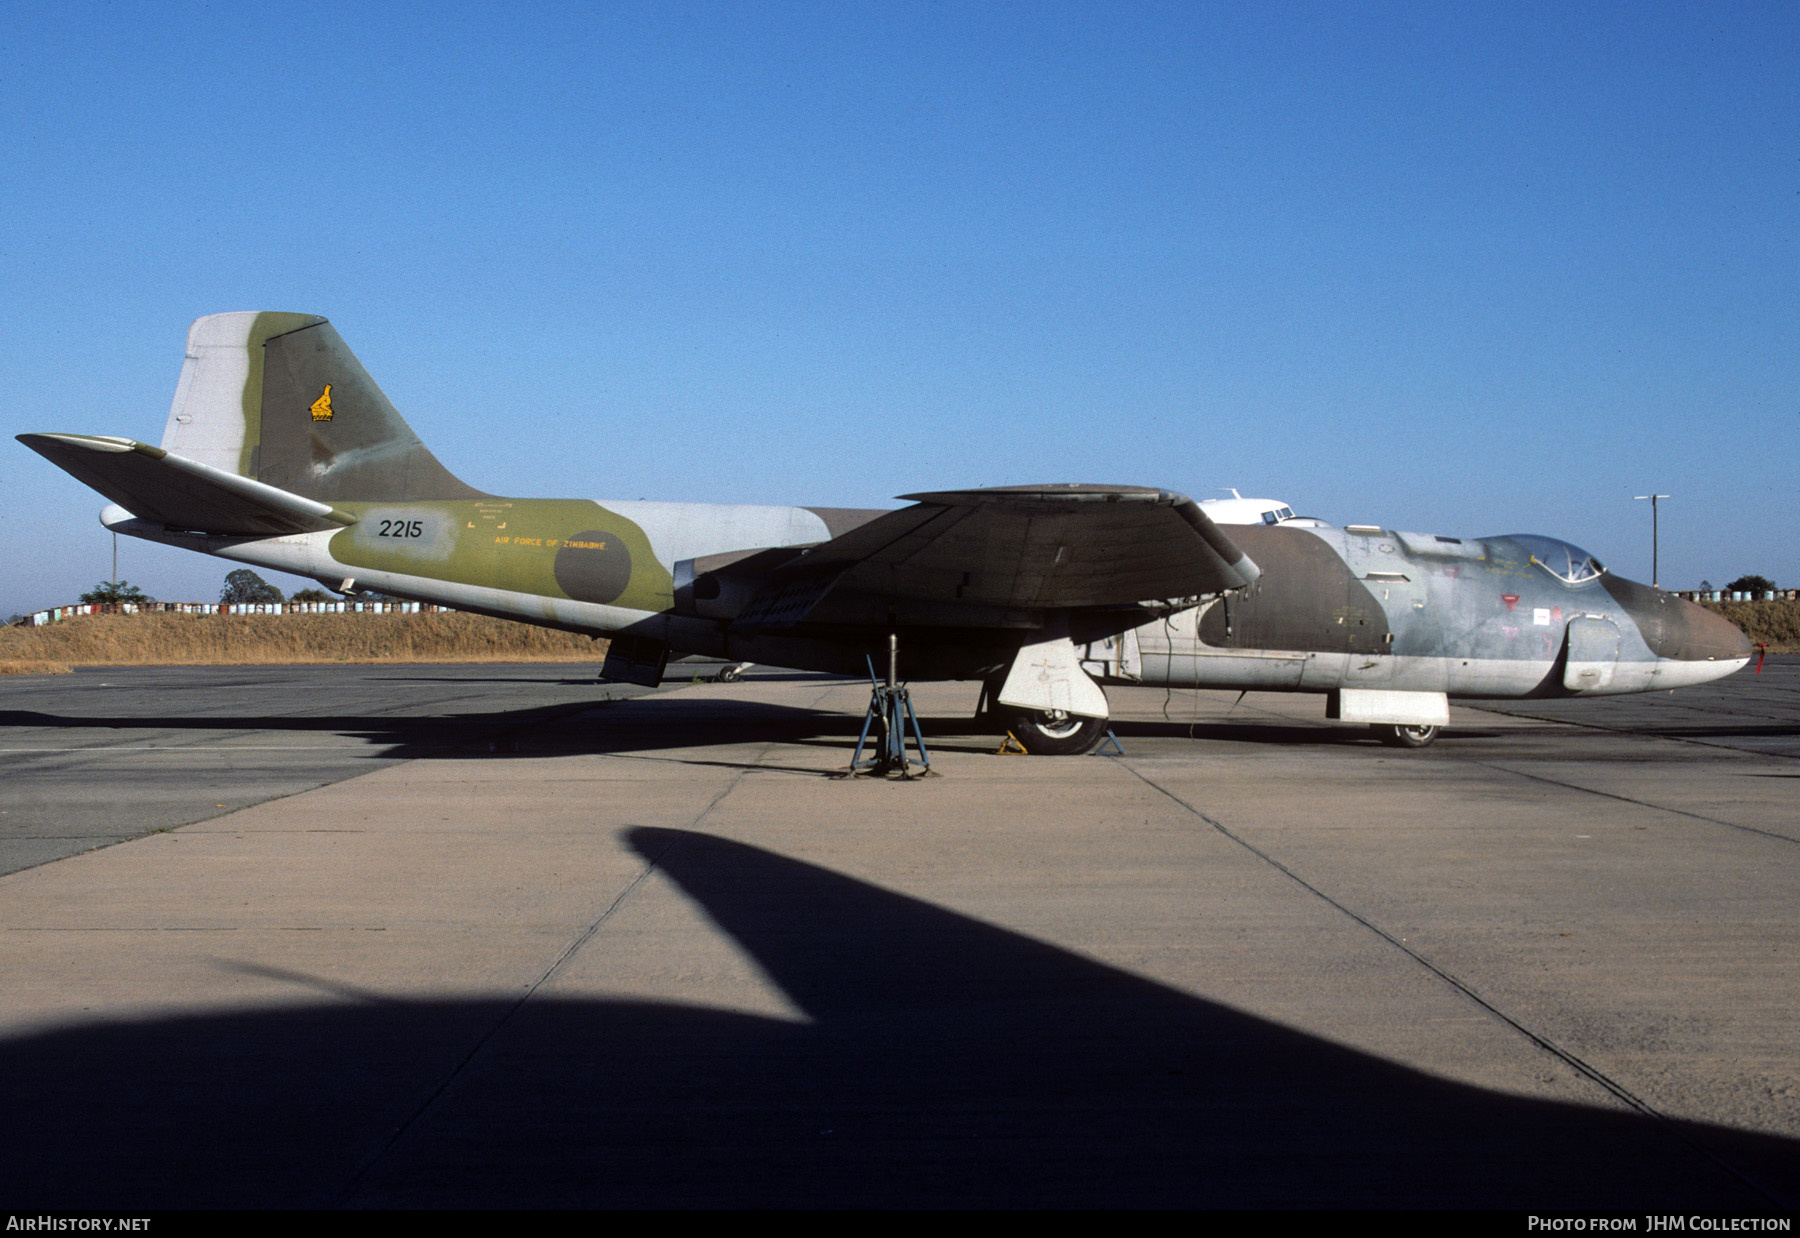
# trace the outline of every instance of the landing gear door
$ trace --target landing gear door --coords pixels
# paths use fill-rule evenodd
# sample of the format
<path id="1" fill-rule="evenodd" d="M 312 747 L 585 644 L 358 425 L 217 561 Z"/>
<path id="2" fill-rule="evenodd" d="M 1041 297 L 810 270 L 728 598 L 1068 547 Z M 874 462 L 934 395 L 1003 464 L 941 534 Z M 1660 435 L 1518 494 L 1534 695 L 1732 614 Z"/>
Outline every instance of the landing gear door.
<path id="1" fill-rule="evenodd" d="M 1115 680 L 1137 683 L 1142 681 L 1142 662 L 1136 629 L 1131 629 L 1119 634 L 1088 643 L 1082 648 L 1080 660 L 1081 668 L 1096 679 Z"/>
<path id="2" fill-rule="evenodd" d="M 1576 692 L 1592 691 L 1605 688 L 1611 684 L 1619 653 L 1621 637 L 1619 629 L 1609 620 L 1590 616 L 1580 616 L 1571 619 L 1567 625 L 1563 680 L 1564 689 Z"/>
<path id="3" fill-rule="evenodd" d="M 997 697 L 1000 706 L 1033 710 L 1054 716 L 1073 715 L 1103 719 L 1109 715 L 1105 695 L 1079 664 L 1077 649 L 1066 635 L 1021 647 Z"/>
<path id="4" fill-rule="evenodd" d="M 626 635 L 617 635 L 612 638 L 600 675 L 601 681 L 636 684 L 655 688 L 660 684 L 668 659 L 669 649 L 665 643 L 651 638 Z"/>

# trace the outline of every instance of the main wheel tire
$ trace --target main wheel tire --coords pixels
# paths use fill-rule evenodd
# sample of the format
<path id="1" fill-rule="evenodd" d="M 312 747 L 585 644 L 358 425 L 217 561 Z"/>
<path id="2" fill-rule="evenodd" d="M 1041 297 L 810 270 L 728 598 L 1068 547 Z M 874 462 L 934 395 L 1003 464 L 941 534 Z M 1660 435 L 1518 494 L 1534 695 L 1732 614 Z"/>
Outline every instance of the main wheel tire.
<path id="1" fill-rule="evenodd" d="M 1435 725 L 1371 724 L 1371 729 L 1375 731 L 1382 743 L 1392 747 L 1415 749 L 1429 746 L 1437 739 L 1441 728 Z"/>
<path id="2" fill-rule="evenodd" d="M 1007 727 L 1030 754 L 1037 755 L 1081 755 L 1090 752 L 1100 744 L 1107 730 L 1107 719 L 1036 711 L 1011 711 L 1007 716 Z"/>

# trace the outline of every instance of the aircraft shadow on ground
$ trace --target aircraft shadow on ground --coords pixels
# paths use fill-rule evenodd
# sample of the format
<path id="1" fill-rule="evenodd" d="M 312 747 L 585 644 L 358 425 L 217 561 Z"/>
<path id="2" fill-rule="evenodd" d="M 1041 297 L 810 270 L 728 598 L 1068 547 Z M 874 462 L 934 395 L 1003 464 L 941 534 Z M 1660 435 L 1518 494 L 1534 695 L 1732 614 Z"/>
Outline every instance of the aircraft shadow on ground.
<path id="1" fill-rule="evenodd" d="M 1800 736 L 1800 723 L 1781 723 L 1777 724 L 1713 724 L 1678 726 L 1640 726 L 1631 728 L 1633 734 L 1667 738 L 1721 739 L 1726 738 L 1779 738 Z"/>
<path id="2" fill-rule="evenodd" d="M 766 851 L 683 830 L 632 829 L 628 840 L 704 909 L 808 1017 L 799 1021 L 647 1001 L 325 999 L 289 1008 L 151 1019 L 56 1030 L 0 1044 L 0 1100 L 7 1115 L 0 1183 L 13 1210 L 295 1205 L 410 1206 L 1464 1206 L 1765 1211 L 1794 1196 L 1800 1144 L 1726 1129 L 1665 1123 L 1625 1111 L 1520 1099 L 1426 1076 L 928 904 Z"/>
<path id="3" fill-rule="evenodd" d="M 471 683 L 538 684 L 562 686 L 611 686 L 609 681 L 600 680 L 595 673 L 542 677 L 507 675 L 396 675 L 363 677 L 369 682 L 420 683 L 444 683 L 467 684 Z M 809 681 L 823 684 L 844 681 L 844 677 L 828 676 L 815 672 L 796 671 L 792 672 L 757 670 L 744 676 L 744 682 L 776 682 Z M 711 667 L 704 673 L 698 672 L 691 678 L 672 677 L 664 679 L 660 687 L 667 689 L 706 686 L 716 681 L 709 676 L 725 665 L 721 663 Z"/>
<path id="4" fill-rule="evenodd" d="M 484 746 L 492 736 L 557 722 L 607 703 L 595 702 L 413 717 L 390 714 L 294 714 L 275 712 L 233 715 L 167 712 L 154 714 L 62 714 L 25 710 L 0 710 L 0 728 L 109 731 L 115 735 L 134 731 L 213 732 L 265 732 L 271 734 L 335 734 L 364 740 L 372 746 L 367 756 L 387 760 L 463 754 Z"/>
<path id="5" fill-rule="evenodd" d="M 422 683 L 483 684 L 533 684 L 569 687 L 600 686 L 596 676 L 589 674 L 576 676 L 445 675 L 371 675 L 363 677 L 366 682 L 375 682 L 409 684 Z"/>
<path id="6" fill-rule="evenodd" d="M 1651 737 L 1674 738 L 1720 738 L 1791 737 L 1800 734 L 1800 721 L 1754 722 L 1741 720 L 1741 716 L 1717 720 L 1660 723 L 1638 718 L 1625 722 L 1608 718 L 1600 722 L 1571 710 L 1560 716 L 1542 712 L 1530 713 L 1522 711 L 1493 709 L 1514 716 L 1565 725 L 1571 725 Z"/>
<path id="7" fill-rule="evenodd" d="M 1320 722 L 1316 724 L 1260 721 L 1229 722 L 1205 721 L 1194 723 L 1179 720 L 1153 721 L 1113 719 L 1110 727 L 1118 738 L 1174 739 L 1284 746 L 1377 746 L 1380 742 L 1368 727 Z M 1502 733 L 1490 729 L 1459 726 L 1444 730 L 1438 742 L 1495 738 Z"/>
<path id="8" fill-rule="evenodd" d="M 853 747 L 864 722 L 859 715 L 719 697 L 646 696 L 637 698 L 421 717 L 374 714 L 293 715 L 276 712 L 237 715 L 164 713 L 135 715 L 63 714 L 24 710 L 0 710 L 0 727 L 61 730 L 242 732 L 337 734 L 366 741 L 370 759 L 402 760 L 491 755 L 502 759 L 776 743 Z M 1180 739 L 1265 745 L 1372 745 L 1376 741 L 1366 729 L 1263 722 L 1209 722 L 1114 720 L 1111 727 L 1119 738 Z M 974 750 L 998 746 L 1000 730 L 962 715 L 921 717 L 927 742 Z M 1486 738 L 1498 733 L 1461 727 L 1447 733 L 1447 738 Z"/>

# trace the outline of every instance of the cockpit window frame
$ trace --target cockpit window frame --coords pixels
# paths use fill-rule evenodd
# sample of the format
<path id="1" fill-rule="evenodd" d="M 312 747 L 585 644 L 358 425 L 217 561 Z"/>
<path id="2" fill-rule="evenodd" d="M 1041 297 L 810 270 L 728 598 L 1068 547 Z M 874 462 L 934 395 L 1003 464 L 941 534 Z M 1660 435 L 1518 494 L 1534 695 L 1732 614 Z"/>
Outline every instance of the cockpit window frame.
<path id="1" fill-rule="evenodd" d="M 1538 534 L 1511 534 L 1506 537 L 1525 551 L 1530 561 L 1565 586 L 1580 587 L 1600 580 L 1606 573 L 1605 565 L 1595 556 L 1581 547 L 1556 538 Z M 1563 565 L 1563 571 L 1554 565 L 1559 562 Z"/>

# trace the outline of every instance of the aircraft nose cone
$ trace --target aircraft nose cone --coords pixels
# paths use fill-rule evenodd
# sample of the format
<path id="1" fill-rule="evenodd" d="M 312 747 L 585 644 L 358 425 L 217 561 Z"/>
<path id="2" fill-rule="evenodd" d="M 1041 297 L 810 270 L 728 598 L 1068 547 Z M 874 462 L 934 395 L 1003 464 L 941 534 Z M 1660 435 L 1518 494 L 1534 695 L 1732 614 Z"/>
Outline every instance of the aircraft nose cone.
<path id="1" fill-rule="evenodd" d="M 1696 650 L 1696 656 L 1717 661 L 1746 661 L 1752 654 L 1752 644 L 1745 633 L 1724 617 L 1695 604 L 1676 599 L 1685 623 L 1690 626 L 1684 639 L 1687 646 Z"/>
<path id="2" fill-rule="evenodd" d="M 1610 575 L 1604 579 L 1609 592 L 1622 604 L 1652 652 L 1659 658 L 1683 662 L 1740 663 L 1751 656 L 1751 643 L 1742 631 L 1722 616 L 1660 590 Z"/>
<path id="3" fill-rule="evenodd" d="M 1664 601 L 1661 606 L 1659 639 L 1647 642 L 1659 657 L 1688 662 L 1742 662 L 1750 657 L 1752 650 L 1748 637 L 1736 626 L 1721 616 L 1693 603 L 1663 593 Z"/>

